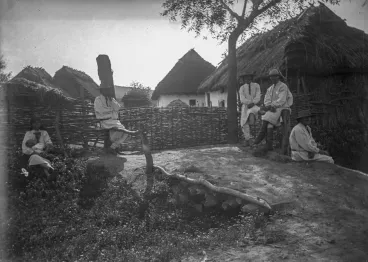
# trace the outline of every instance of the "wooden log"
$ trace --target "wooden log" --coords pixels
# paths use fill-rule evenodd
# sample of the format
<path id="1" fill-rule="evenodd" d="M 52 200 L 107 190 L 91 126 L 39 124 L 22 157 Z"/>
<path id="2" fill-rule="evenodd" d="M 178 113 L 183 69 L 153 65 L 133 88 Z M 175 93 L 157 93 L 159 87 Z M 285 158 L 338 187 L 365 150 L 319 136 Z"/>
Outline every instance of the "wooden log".
<path id="1" fill-rule="evenodd" d="M 153 166 L 169 177 L 173 177 L 186 182 L 190 184 L 201 185 L 216 193 L 226 194 L 243 200 L 264 208 L 271 211 L 272 209 L 270 205 L 267 201 L 263 199 L 258 197 L 254 197 L 238 191 L 231 189 L 222 187 L 218 187 L 211 184 L 211 183 L 204 179 L 200 179 L 196 180 L 197 179 L 188 178 L 182 175 L 178 174 L 171 174 L 166 171 L 163 167 L 157 166 Z"/>

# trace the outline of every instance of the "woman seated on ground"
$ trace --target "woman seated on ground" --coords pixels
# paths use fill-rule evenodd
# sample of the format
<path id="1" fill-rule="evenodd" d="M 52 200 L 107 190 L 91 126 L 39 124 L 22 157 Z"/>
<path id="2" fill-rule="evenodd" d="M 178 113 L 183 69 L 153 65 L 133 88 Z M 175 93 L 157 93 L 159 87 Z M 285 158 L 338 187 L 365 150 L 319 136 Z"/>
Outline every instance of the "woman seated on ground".
<path id="1" fill-rule="evenodd" d="M 30 131 L 27 131 L 24 137 L 22 144 L 23 159 L 22 160 L 22 167 L 26 169 L 27 167 L 38 166 L 42 168 L 47 177 L 50 177 L 50 172 L 54 171 L 51 165 L 50 161 L 44 158 L 45 154 L 50 151 L 53 147 L 52 142 L 48 134 L 44 129 L 41 124 L 41 119 L 37 117 L 32 117 L 31 122 L 30 120 L 31 127 Z"/>
<path id="2" fill-rule="evenodd" d="M 100 88 L 101 95 L 97 97 L 94 102 L 94 106 L 96 118 L 100 120 L 101 128 L 109 130 L 110 142 L 111 140 L 112 144 L 108 150 L 108 153 L 115 154 L 124 154 L 122 150 L 122 144 L 125 142 L 129 135 L 136 135 L 140 134 L 140 131 L 133 131 L 127 130 L 124 126 L 119 120 L 119 113 L 120 105 L 114 98 L 111 93 L 111 88 Z"/>

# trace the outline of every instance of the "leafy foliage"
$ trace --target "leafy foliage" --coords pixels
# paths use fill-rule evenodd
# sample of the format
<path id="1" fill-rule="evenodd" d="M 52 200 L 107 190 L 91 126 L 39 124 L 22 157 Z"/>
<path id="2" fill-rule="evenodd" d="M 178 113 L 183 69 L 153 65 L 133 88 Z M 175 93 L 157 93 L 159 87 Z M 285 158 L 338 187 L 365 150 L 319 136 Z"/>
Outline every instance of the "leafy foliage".
<path id="1" fill-rule="evenodd" d="M 0 83 L 5 82 L 6 82 L 11 79 L 12 74 L 11 72 L 7 73 L 4 72 L 4 71 L 6 68 L 6 62 L 3 56 L 1 54 L 0 56 Z"/>
<path id="2" fill-rule="evenodd" d="M 32 179 L 28 179 L 26 187 L 17 187 L 13 180 L 22 180 L 19 176 L 19 159 L 21 152 L 17 151 L 12 157 L 9 166 L 9 177 L 13 178 L 8 185 L 9 189 L 7 251 L 10 260 L 35 261 L 170 261 L 190 252 L 195 252 L 202 248 L 215 247 L 219 245 L 246 245 L 251 241 L 263 241 L 264 237 L 257 230 L 265 221 L 263 216 L 250 216 L 228 217 L 224 214 L 207 214 L 200 216 L 193 216 L 187 207 L 178 207 L 170 201 L 172 193 L 166 180 L 157 181 L 154 186 L 146 215 L 142 218 L 140 214 L 141 200 L 120 175 L 109 179 L 106 186 L 96 198 L 93 205 L 88 209 L 82 208 L 79 204 L 83 187 L 89 179 L 90 174 L 86 173 L 86 159 L 80 158 L 65 158 L 56 156 L 51 160 L 58 175 L 56 181 L 50 182 L 36 175 Z"/>
<path id="3" fill-rule="evenodd" d="M 328 150 L 331 155 L 338 164 L 348 167 L 352 168 L 356 168 L 357 161 L 360 161 L 365 146 L 368 146 L 364 144 L 365 129 L 364 125 L 358 124 L 354 124 L 346 123 L 344 124 L 340 124 L 333 128 L 329 129 L 318 127 L 313 131 L 315 137 L 318 143 L 321 143 L 323 149 Z"/>
<path id="4" fill-rule="evenodd" d="M 128 92 L 122 99 L 122 103 L 123 102 L 125 107 L 147 107 L 152 105 L 152 103 L 150 95 L 151 88 L 143 86 L 140 82 L 134 81 L 130 84 L 133 88 L 133 89 L 129 91 Z"/>

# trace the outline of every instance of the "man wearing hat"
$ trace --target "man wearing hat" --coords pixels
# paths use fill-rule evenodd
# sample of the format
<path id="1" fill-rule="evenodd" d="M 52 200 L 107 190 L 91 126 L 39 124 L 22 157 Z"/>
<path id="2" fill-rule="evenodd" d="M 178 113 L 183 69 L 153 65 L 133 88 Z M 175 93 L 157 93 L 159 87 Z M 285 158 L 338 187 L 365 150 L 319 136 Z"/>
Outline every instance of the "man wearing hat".
<path id="1" fill-rule="evenodd" d="M 321 161 L 334 164 L 334 160 L 329 156 L 328 152 L 318 149 L 317 144 L 312 136 L 311 129 L 309 126 L 312 115 L 310 110 L 302 110 L 298 112 L 297 119 L 298 123 L 292 130 L 289 139 L 291 150 L 291 156 L 294 161 L 309 161 L 307 160 Z"/>
<path id="2" fill-rule="evenodd" d="M 113 96 L 111 88 L 102 87 L 100 90 L 101 95 L 97 97 L 94 102 L 94 106 L 96 118 L 100 120 L 101 128 L 109 130 L 110 139 L 112 143 L 111 147 L 108 149 L 108 153 L 115 154 L 124 154 L 121 150 L 122 145 L 128 137 L 128 135 L 135 135 L 139 133 L 139 131 L 129 131 L 123 126 L 119 120 L 119 113 L 120 105 Z"/>
<path id="3" fill-rule="evenodd" d="M 287 110 L 291 111 L 290 107 L 293 103 L 293 97 L 287 85 L 280 80 L 282 76 L 279 70 L 273 68 L 269 73 L 269 75 L 272 85 L 268 88 L 264 98 L 264 107 L 261 108 L 260 113 L 263 113 L 262 118 L 262 126 L 260 131 L 254 143 L 256 145 L 260 143 L 267 135 L 266 142 L 267 140 L 267 150 L 272 150 L 273 146 L 273 130 L 275 126 L 280 126 L 281 119 L 280 118 L 282 110 Z"/>
<path id="4" fill-rule="evenodd" d="M 239 92 L 240 101 L 242 105 L 241 110 L 241 125 L 244 136 L 245 142 L 245 146 L 249 146 L 250 134 L 250 125 L 254 126 L 256 121 L 256 116 L 260 108 L 256 105 L 260 102 L 261 92 L 259 84 L 252 82 L 253 78 L 255 74 L 254 72 L 246 72 L 240 76 L 240 79 L 244 84 L 240 87 Z"/>

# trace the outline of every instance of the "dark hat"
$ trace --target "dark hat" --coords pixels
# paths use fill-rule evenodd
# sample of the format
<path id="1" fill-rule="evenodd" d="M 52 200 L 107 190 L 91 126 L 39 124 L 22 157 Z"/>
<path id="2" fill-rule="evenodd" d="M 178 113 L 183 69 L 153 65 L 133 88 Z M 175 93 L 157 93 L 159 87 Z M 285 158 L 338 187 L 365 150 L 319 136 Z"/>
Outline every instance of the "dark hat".
<path id="1" fill-rule="evenodd" d="M 269 76 L 282 76 L 280 71 L 277 69 L 273 69 L 269 72 Z"/>
<path id="2" fill-rule="evenodd" d="M 306 110 L 300 110 L 297 114 L 297 115 L 296 119 L 305 118 L 305 117 L 309 117 L 313 116 L 312 112 L 308 109 L 304 109 Z"/>

